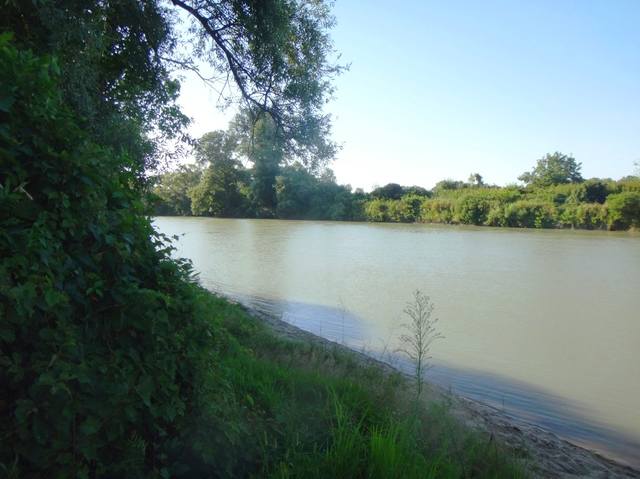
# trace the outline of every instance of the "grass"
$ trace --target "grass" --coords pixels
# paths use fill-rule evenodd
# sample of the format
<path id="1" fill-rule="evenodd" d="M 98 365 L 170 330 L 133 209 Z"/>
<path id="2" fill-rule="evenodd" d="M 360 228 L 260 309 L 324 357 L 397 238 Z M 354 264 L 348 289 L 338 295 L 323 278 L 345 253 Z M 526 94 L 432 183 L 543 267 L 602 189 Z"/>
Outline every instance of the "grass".
<path id="1" fill-rule="evenodd" d="M 424 401 L 416 403 L 412 383 L 402 376 L 362 362 L 354 355 L 339 348 L 281 338 L 238 306 L 203 291 L 203 300 L 213 318 L 220 326 L 218 363 L 211 367 L 210 380 L 194 415 L 194 422 L 189 437 L 182 440 L 190 446 L 183 454 L 190 470 L 187 476 L 198 477 L 214 475 L 220 477 L 324 478 L 328 477 L 357 478 L 528 477 L 512 454 L 488 438 L 464 428 L 451 415 L 447 404 Z"/>

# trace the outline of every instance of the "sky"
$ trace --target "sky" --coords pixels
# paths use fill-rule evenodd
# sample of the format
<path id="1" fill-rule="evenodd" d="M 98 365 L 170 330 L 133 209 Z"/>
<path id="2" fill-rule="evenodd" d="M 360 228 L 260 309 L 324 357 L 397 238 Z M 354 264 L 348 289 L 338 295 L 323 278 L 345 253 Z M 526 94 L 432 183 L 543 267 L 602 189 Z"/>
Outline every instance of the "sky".
<path id="1" fill-rule="evenodd" d="M 479 172 L 487 182 L 501 185 L 512 183 L 546 153 L 558 151 L 574 156 L 582 165 L 582 176 L 619 178 L 632 173 L 640 155 L 640 0 L 508 0 L 430 1 L 338 0 L 333 9 L 337 24 L 331 33 L 342 63 L 350 63 L 350 69 L 335 80 L 336 93 L 326 110 L 333 115 L 333 139 L 343 146 L 331 165 L 339 182 L 366 189 L 392 182 L 430 187 L 444 178 L 466 180 L 471 173 Z M 234 109 L 217 110 L 217 94 L 189 75 L 182 84 L 181 104 L 185 112 L 194 119 L 191 132 L 195 137 L 212 129 L 225 129 Z"/>

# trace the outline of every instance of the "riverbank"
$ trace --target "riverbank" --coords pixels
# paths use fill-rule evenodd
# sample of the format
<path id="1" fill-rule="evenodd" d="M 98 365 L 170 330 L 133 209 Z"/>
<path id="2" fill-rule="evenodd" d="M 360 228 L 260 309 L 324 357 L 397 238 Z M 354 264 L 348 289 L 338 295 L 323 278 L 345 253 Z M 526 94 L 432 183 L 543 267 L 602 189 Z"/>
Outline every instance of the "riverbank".
<path id="1" fill-rule="evenodd" d="M 463 425 L 500 444 L 505 445 L 508 452 L 523 467 L 535 477 L 560 478 L 640 478 L 640 471 L 605 457 L 597 453 L 571 443 L 544 429 L 512 417 L 502 411 L 483 403 L 453 394 L 434 384 L 428 384 L 425 401 L 432 404 L 446 404 L 448 412 Z M 246 309 L 250 314 L 261 319 L 277 336 L 285 339 L 313 344 L 325 350 L 337 350 L 352 357 L 362 366 L 377 368 L 386 375 L 402 374 L 390 365 L 347 347 L 298 328 L 278 318 L 254 309 Z"/>
<path id="2" fill-rule="evenodd" d="M 220 346 L 216 361 L 211 366 L 211 381 L 199 402 L 204 409 L 191 412 L 194 431 L 182 444 L 205 460 L 209 467 L 191 470 L 189 477 L 255 477 L 289 478 L 364 477 L 385 479 L 426 478 L 531 478 L 524 466 L 529 460 L 521 451 L 511 450 L 490 436 L 473 430 L 454 417 L 447 402 L 431 401 L 416 403 L 414 389 L 404 376 L 343 348 L 296 332 L 292 335 L 237 305 L 203 291 L 198 302 L 207 312 L 215 328 Z"/>

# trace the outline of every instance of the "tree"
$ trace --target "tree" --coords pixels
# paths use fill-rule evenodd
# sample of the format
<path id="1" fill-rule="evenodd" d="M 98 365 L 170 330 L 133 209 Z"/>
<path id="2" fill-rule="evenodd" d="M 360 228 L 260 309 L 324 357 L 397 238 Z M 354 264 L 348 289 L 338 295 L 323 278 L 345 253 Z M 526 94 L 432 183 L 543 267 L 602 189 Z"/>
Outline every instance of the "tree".
<path id="1" fill-rule="evenodd" d="M 375 188 L 371 193 L 372 198 L 387 199 L 392 199 L 396 200 L 401 198 L 404 193 L 404 188 L 400 185 L 396 183 L 389 183 L 382 187 Z"/>
<path id="2" fill-rule="evenodd" d="M 471 185 L 476 187 L 480 187 L 484 186 L 483 177 L 478 173 L 473 173 L 469 176 L 468 183 Z"/>
<path id="3" fill-rule="evenodd" d="M 199 164 L 206 167 L 202 175 L 201 181 L 189 191 L 191 202 L 191 210 L 194 215 L 231 217 L 241 215 L 247 211 L 247 199 L 241 191 L 248 181 L 248 175 L 241 162 L 237 158 L 238 138 L 232 133 L 219 130 L 204 134 L 198 141 L 195 147 L 196 159 Z"/>
<path id="4" fill-rule="evenodd" d="M 189 120 L 176 105 L 180 85 L 171 75 L 163 56 L 173 49 L 177 40 L 169 13 L 159 1 L 135 2 L 124 0 L 104 2 L 99 0 L 75 1 L 70 0 L 52 1 L 46 0 L 35 5 L 28 2 L 13 1 L 4 3 L 0 20 L 0 30 L 13 33 L 16 44 L 39 55 L 54 55 L 61 79 L 60 86 L 64 99 L 77 115 L 80 124 L 93 140 L 116 151 L 127 153 L 128 161 L 122 167 L 134 171 L 140 184 L 145 180 L 144 170 L 157 166 L 159 161 L 173 155 L 172 139 L 185 137 L 183 131 Z"/>
<path id="5" fill-rule="evenodd" d="M 172 259 L 164 238 L 154 231 L 143 200 L 148 182 L 147 170 L 173 154 L 170 140 L 183 138 L 187 119 L 175 104 L 180 89 L 171 69 L 193 66 L 171 57 L 172 52 L 185 51 L 188 58 L 206 59 L 217 72 L 237 85 L 241 98 L 272 117 L 275 135 L 285 151 L 313 164 L 328 160 L 336 149 L 328 138 L 330 120 L 321 110 L 331 92 L 330 79 L 341 69 L 330 64 L 331 46 L 327 31 L 332 22 L 326 2 L 285 0 L 173 1 L 193 19 L 198 42 L 183 35 L 170 4 L 157 0 L 46 0 L 3 2 L 0 18 L 0 200 L 0 383 L 4 389 L 0 409 L 0 437 L 12 447 L 0 449 L 0 468 L 11 477 L 175 477 L 208 461 L 186 441 L 202 405 L 202 391 L 211 389 L 211 368 L 220 342 L 214 323 L 205 314 L 188 264 Z"/>
<path id="6" fill-rule="evenodd" d="M 451 190 L 461 189 L 465 187 L 465 182 L 461 181 L 449 179 L 445 179 L 440 181 L 435 185 L 433 189 L 434 193 L 438 193 L 442 191 Z"/>
<path id="7" fill-rule="evenodd" d="M 329 61 L 335 52 L 327 30 L 335 24 L 328 5 L 325 1 L 283 0 L 253 0 L 229 1 L 207 0 L 171 0 L 171 4 L 188 13 L 193 39 L 185 39 L 182 43 L 187 49 L 185 56 L 170 59 L 179 66 L 198 70 L 197 60 L 210 62 L 223 77 L 231 78 L 247 108 L 264 112 L 273 120 L 273 133 L 278 137 L 285 155 L 299 159 L 306 165 L 314 167 L 333 157 L 337 147 L 329 138 L 330 117 L 321 111 L 333 91 L 330 80 L 345 68 Z M 192 43 L 198 48 L 187 48 Z"/>
<path id="8" fill-rule="evenodd" d="M 241 150 L 248 159 L 253 163 L 251 184 L 252 200 L 260 216 L 273 216 L 277 203 L 276 190 L 276 178 L 284 159 L 284 150 L 281 139 L 277 132 L 277 126 L 271 116 L 265 112 L 245 110 L 238 115 L 235 122 L 235 131 L 241 134 Z"/>
<path id="9" fill-rule="evenodd" d="M 409 187 L 404 187 L 404 195 L 412 195 L 424 197 L 429 197 L 431 196 L 431 192 L 425 188 L 423 187 L 414 185 Z"/>
<path id="10" fill-rule="evenodd" d="M 615 194 L 609 195 L 606 202 L 609 218 L 609 228 L 615 230 L 622 229 L 626 229 L 630 227 L 640 227 L 640 192 L 634 191 L 628 191 Z"/>
<path id="11" fill-rule="evenodd" d="M 536 187 L 543 187 L 567 183 L 576 183 L 584 181 L 580 172 L 582 163 L 578 163 L 573 157 L 558 152 L 551 154 L 547 154 L 542 158 L 538 160 L 536 165 L 532 171 L 523 173 L 518 179 L 529 185 Z"/>
<path id="12" fill-rule="evenodd" d="M 248 199 L 243 193 L 243 186 L 246 181 L 246 173 L 238 163 L 231 161 L 226 162 L 220 162 L 207 168 L 202 175 L 201 181 L 190 190 L 191 206 L 191 211 L 194 215 L 203 216 L 230 217 L 242 216 L 248 208 Z"/>
<path id="13" fill-rule="evenodd" d="M 197 163 L 202 167 L 212 166 L 223 162 L 236 161 L 238 154 L 238 139 L 234 131 L 215 130 L 211 132 L 205 133 L 197 142 L 194 149 Z"/>
<path id="14" fill-rule="evenodd" d="M 156 214 L 163 215 L 190 215 L 192 210 L 190 192 L 200 181 L 202 175 L 202 171 L 194 165 L 184 165 L 179 167 L 177 171 L 168 172 L 160 176 L 153 190 L 160 200 L 156 207 Z"/>
<path id="15" fill-rule="evenodd" d="M 161 466 L 174 470 L 165 431 L 173 431 L 174 438 L 185 432 L 202 378 L 201 366 L 212 362 L 214 328 L 210 321 L 197 314 L 194 288 L 189 284 L 189 270 L 183 263 L 172 261 L 167 247 L 146 218 L 141 193 L 134 187 L 136 171 L 128 166 L 130 149 L 99 145 L 64 97 L 56 60 L 14 47 L 6 35 L 0 35 L 0 232 L 0 381 L 2 385 L 0 469 L 9 477 L 38 477 L 48 474 L 59 477 L 148 477 Z"/>
<path id="16" fill-rule="evenodd" d="M 335 52 L 328 31 L 334 23 L 328 3 L 323 0 L 311 2 L 300 0 L 171 0 L 170 4 L 155 0 L 136 2 L 128 0 L 100 1 L 44 0 L 35 7 L 29 2 L 11 1 L 2 6 L 0 30 L 13 32 L 18 44 L 39 54 L 54 54 L 58 57 L 64 97 L 83 120 L 83 126 L 101 142 L 121 150 L 127 149 L 140 181 L 144 181 L 144 170 L 157 166 L 160 160 L 173 157 L 175 153 L 170 146 L 175 138 L 186 139 L 184 128 L 188 121 L 175 104 L 181 87 L 171 73 L 186 69 L 198 71 L 206 64 L 216 72 L 215 78 L 206 80 L 223 91 L 228 99 L 242 101 L 246 106 L 269 114 L 286 155 L 297 158 L 309 165 L 323 164 L 334 156 L 338 146 L 330 140 L 331 118 L 322 110 L 333 92 L 331 80 L 345 68 L 332 62 Z M 177 12 L 186 13 L 190 29 L 178 28 Z"/>

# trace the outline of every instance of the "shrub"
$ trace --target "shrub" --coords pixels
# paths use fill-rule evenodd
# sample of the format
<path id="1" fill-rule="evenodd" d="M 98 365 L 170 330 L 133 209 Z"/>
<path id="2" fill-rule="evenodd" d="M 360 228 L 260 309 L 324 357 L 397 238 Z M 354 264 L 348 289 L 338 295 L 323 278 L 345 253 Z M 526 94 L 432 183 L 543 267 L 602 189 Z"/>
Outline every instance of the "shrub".
<path id="1" fill-rule="evenodd" d="M 488 200 L 478 195 L 467 195 L 457 202 L 456 209 L 457 217 L 461 223 L 468 224 L 481 225 L 485 223 L 490 209 L 490 204 Z"/>
<path id="2" fill-rule="evenodd" d="M 505 210 L 505 222 L 507 226 L 525 227 L 534 228 L 548 228 L 553 227 L 556 223 L 556 208 L 551 204 L 534 200 L 522 200 L 508 205 Z"/>
<path id="3" fill-rule="evenodd" d="M 402 209 L 404 216 L 406 222 L 415 222 L 419 220 L 421 216 L 421 208 L 424 197 L 419 195 L 414 194 L 410 194 L 402 197 L 400 201 L 402 205 Z"/>
<path id="4" fill-rule="evenodd" d="M 640 177 L 627 177 L 617 182 L 617 185 L 620 190 L 616 192 L 640 192 Z"/>
<path id="5" fill-rule="evenodd" d="M 15 49 L 5 37 L 0 37 L 0 179 L 0 323 L 0 384 L 4 387 L 0 404 L 0 434 L 9 448 L 0 448 L 0 469 L 17 477 L 38 477 L 45 472 L 55 477 L 130 477 L 175 472 L 169 454 L 173 438 L 183 429 L 186 414 L 192 412 L 201 382 L 200 373 L 212 363 L 214 330 L 198 309 L 194 287 L 188 283 L 189 267 L 169 260 L 169 251 L 146 217 L 127 156 L 91 142 L 61 99 L 55 61 Z"/>
<path id="6" fill-rule="evenodd" d="M 632 191 L 626 191 L 621 193 L 610 195 L 607 199 L 606 205 L 609 213 L 608 217 L 609 219 L 608 224 L 609 228 L 614 230 L 625 229 L 632 227 L 640 227 L 640 192 Z"/>
<path id="7" fill-rule="evenodd" d="M 492 206 L 488 213 L 485 221 L 485 225 L 488 226 L 503 227 L 508 226 L 506 215 L 506 207 L 500 204 L 496 204 Z"/>
<path id="8" fill-rule="evenodd" d="M 452 223 L 454 219 L 454 203 L 452 200 L 443 198 L 435 198 L 433 199 L 428 199 L 423 201 L 421 209 L 422 214 L 421 218 L 423 222 L 446 223 Z"/>
<path id="9" fill-rule="evenodd" d="M 598 203 L 585 203 L 583 204 L 572 204 L 566 205 L 560 216 L 560 220 L 563 225 L 575 228 L 595 229 L 604 228 L 607 224 L 607 210 L 605 206 Z"/>
<path id="10" fill-rule="evenodd" d="M 385 222 L 390 220 L 389 211 L 389 203 L 387 200 L 379 199 L 374 199 L 366 203 L 364 208 L 365 216 L 368 221 L 377 222 Z"/>

